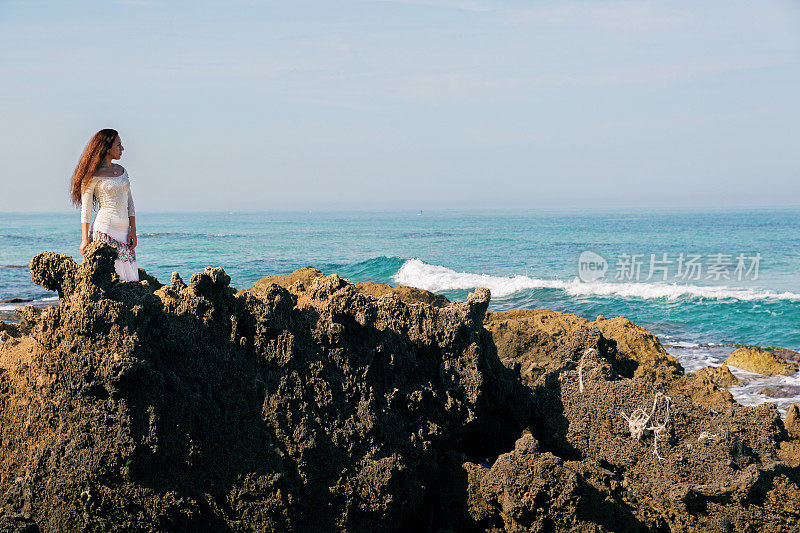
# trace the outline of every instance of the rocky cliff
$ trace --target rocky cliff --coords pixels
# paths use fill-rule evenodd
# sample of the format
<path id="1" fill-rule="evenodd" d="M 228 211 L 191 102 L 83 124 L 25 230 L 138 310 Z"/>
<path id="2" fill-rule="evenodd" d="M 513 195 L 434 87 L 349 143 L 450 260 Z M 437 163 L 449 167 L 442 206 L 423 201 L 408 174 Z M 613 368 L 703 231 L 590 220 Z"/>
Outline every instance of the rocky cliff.
<path id="1" fill-rule="evenodd" d="M 695 530 L 780 531 L 800 525 L 800 478 L 795 462 L 800 433 L 787 430 L 774 406 L 743 407 L 725 399 L 712 405 L 694 401 L 681 367 L 630 322 L 563 323 L 537 342 L 520 321 L 500 329 L 487 311 L 489 291 L 478 288 L 466 302 L 451 302 L 376 285 L 356 286 L 337 276 L 303 272 L 235 292 L 222 268 L 208 268 L 185 283 L 176 274 L 167 286 L 144 274 L 141 283 L 120 283 L 113 272 L 113 248 L 93 242 L 82 265 L 50 251 L 37 255 L 30 264 L 34 281 L 62 296 L 59 306 L 41 310 L 28 307 L 0 347 L 0 531 L 548 531 Z M 698 390 L 718 390 L 714 375 L 692 382 Z M 534 362 L 537 370 L 522 374 Z"/>

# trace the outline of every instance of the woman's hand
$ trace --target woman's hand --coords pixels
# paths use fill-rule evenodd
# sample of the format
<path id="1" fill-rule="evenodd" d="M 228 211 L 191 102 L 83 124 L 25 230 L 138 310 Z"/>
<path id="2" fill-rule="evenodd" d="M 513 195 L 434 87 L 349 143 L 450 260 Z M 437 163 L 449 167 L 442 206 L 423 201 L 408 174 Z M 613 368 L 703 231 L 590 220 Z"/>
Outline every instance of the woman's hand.
<path id="1" fill-rule="evenodd" d="M 129 231 L 128 245 L 131 250 L 134 250 L 137 244 L 137 239 L 136 232 L 135 228 L 131 228 Z"/>
<path id="2" fill-rule="evenodd" d="M 86 249 L 90 242 L 88 239 L 84 238 L 81 242 L 79 250 L 81 255 L 84 255 Z"/>

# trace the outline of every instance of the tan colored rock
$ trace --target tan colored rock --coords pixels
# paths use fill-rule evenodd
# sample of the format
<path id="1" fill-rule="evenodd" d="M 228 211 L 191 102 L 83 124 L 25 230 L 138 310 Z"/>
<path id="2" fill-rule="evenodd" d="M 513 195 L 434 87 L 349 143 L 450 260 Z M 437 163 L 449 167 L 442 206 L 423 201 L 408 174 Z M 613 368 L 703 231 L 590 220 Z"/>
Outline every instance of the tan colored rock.
<path id="1" fill-rule="evenodd" d="M 35 343 L 33 339 L 29 337 L 24 337 L 20 340 L 13 343 L 3 343 L 0 347 L 0 369 L 7 371 L 11 370 L 23 376 L 22 381 L 28 380 L 29 376 L 26 367 L 30 364 Z"/>
<path id="2" fill-rule="evenodd" d="M 761 349 L 757 347 L 740 347 L 730 354 L 725 361 L 725 364 L 753 372 L 765 375 L 788 375 L 797 372 L 798 368 L 798 364 L 793 362 L 787 361 L 777 356 L 771 351 Z"/>
<path id="3" fill-rule="evenodd" d="M 726 389 L 741 383 L 731 372 L 727 366 L 723 365 L 719 367 L 707 367 L 681 377 L 670 383 L 670 390 L 678 391 L 690 398 L 696 404 L 715 409 L 719 409 L 734 402 L 732 395 Z"/>
<path id="4" fill-rule="evenodd" d="M 587 320 L 572 314 L 546 310 L 521 309 L 499 312 L 487 312 L 484 321 L 484 327 L 491 333 L 497 347 L 498 355 L 507 366 L 512 366 L 515 362 L 521 364 L 523 373 L 532 364 L 542 367 L 551 361 L 558 348 L 567 340 L 571 332 L 581 325 L 589 324 Z"/>
<path id="5" fill-rule="evenodd" d="M 595 323 L 605 338 L 616 341 L 617 349 L 638 362 L 641 366 L 637 371 L 637 375 L 642 375 L 645 370 L 652 369 L 657 373 L 664 370 L 674 374 L 681 373 L 683 369 L 675 358 L 667 353 L 656 336 L 652 334 L 644 328 L 632 322 L 626 318 L 621 316 L 610 319 L 597 320 Z"/>
<path id="6" fill-rule="evenodd" d="M 695 372 L 695 376 L 711 383 L 720 388 L 724 388 L 725 389 L 736 386 L 741 385 L 741 381 L 733 375 L 728 366 L 724 364 L 718 367 L 705 367 Z"/>
<path id="7" fill-rule="evenodd" d="M 315 278 L 320 277 L 324 277 L 324 273 L 317 269 L 312 267 L 304 267 L 289 274 L 269 276 L 256 281 L 253 286 L 253 289 L 265 289 L 269 284 L 274 283 L 282 287 L 287 289 L 295 283 L 299 281 L 305 285 Z"/>
<path id="8" fill-rule="evenodd" d="M 510 368 L 518 365 L 521 375 L 528 381 L 533 381 L 542 373 L 545 366 L 552 361 L 559 347 L 563 345 L 576 330 L 588 326 L 599 329 L 605 339 L 614 341 L 619 352 L 637 362 L 639 366 L 636 371 L 637 376 L 660 382 L 670 381 L 682 373 L 682 368 L 676 359 L 667 353 L 656 337 L 640 326 L 623 317 L 608 319 L 601 315 L 593 322 L 573 314 L 547 310 L 522 309 L 499 312 L 487 312 L 483 326 L 492 333 L 501 360 Z"/>
<path id="9" fill-rule="evenodd" d="M 791 467 L 796 468 L 800 466 L 800 441 L 794 440 L 796 441 L 786 441 L 781 443 L 777 451 L 777 455 L 779 459 Z"/>
<path id="10" fill-rule="evenodd" d="M 405 286 L 392 286 L 380 283 L 372 282 L 357 282 L 353 285 L 362 293 L 378 297 L 391 293 L 397 294 L 404 303 L 423 303 L 439 307 L 445 307 L 451 303 L 445 296 L 421 289 Z"/>
<path id="11" fill-rule="evenodd" d="M 364 294 L 379 297 L 390 293 L 395 294 L 405 303 L 423 303 L 439 307 L 445 307 L 451 303 L 446 297 L 429 291 L 407 286 L 399 286 L 395 287 L 385 284 L 373 282 L 355 282 L 355 287 Z M 265 277 L 255 282 L 251 290 L 264 290 L 269 284 L 274 283 L 284 288 L 289 289 L 296 293 L 304 291 L 316 277 L 325 277 L 324 273 L 314 267 L 304 267 L 289 274 Z M 298 281 L 300 285 L 294 286 Z"/>
<path id="12" fill-rule="evenodd" d="M 796 403 L 789 407 L 787 414 L 784 420 L 784 425 L 789 435 L 794 439 L 800 439 L 800 403 Z"/>

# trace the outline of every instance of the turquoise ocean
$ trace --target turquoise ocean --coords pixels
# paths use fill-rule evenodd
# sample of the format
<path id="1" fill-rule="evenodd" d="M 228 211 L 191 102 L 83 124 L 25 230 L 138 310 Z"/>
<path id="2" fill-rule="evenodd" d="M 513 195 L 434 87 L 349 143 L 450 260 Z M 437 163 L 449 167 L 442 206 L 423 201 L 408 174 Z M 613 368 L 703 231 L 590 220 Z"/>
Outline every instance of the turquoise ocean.
<path id="1" fill-rule="evenodd" d="M 710 209 L 611 210 L 308 212 L 138 213 L 138 265 L 165 283 L 175 270 L 185 279 L 207 266 L 223 266 L 236 288 L 247 288 L 260 278 L 309 266 L 350 279 L 419 287 L 462 301 L 475 287 L 486 286 L 492 291 L 491 310 L 534 308 L 569 312 L 587 318 L 624 316 L 654 333 L 687 370 L 719 364 L 732 349 L 731 342 L 800 349 L 800 209 Z M 33 284 L 26 266 L 32 256 L 46 249 L 78 258 L 80 224 L 76 214 L 0 214 L 0 300 L 21 299 L 55 303 L 57 296 Z M 800 375 L 768 378 L 737 371 L 746 384 L 731 391 L 743 403 L 775 402 L 782 408 L 800 398 Z M 605 262 L 604 277 L 592 280 L 586 275 L 593 271 L 586 261 L 579 271 L 580 255 L 592 258 L 593 267 Z M 14 307 L 25 303 L 0 303 L 0 318 L 8 319 Z"/>

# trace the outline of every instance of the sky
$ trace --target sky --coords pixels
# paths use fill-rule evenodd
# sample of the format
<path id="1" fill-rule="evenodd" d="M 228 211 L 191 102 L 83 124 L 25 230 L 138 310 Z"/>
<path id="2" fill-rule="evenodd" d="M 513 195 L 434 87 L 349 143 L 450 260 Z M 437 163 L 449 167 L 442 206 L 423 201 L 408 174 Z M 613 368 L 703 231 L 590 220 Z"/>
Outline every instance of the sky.
<path id="1" fill-rule="evenodd" d="M 69 212 L 68 182 L 82 151 L 93 134 L 104 127 L 119 130 L 125 151 L 119 163 L 127 168 L 138 212 L 189 211 L 404 209 L 644 209 L 664 207 L 800 207 L 800 1 L 508 1 L 500 0 L 186 1 L 130 0 L 74 1 L 0 0 L 0 212 Z"/>

